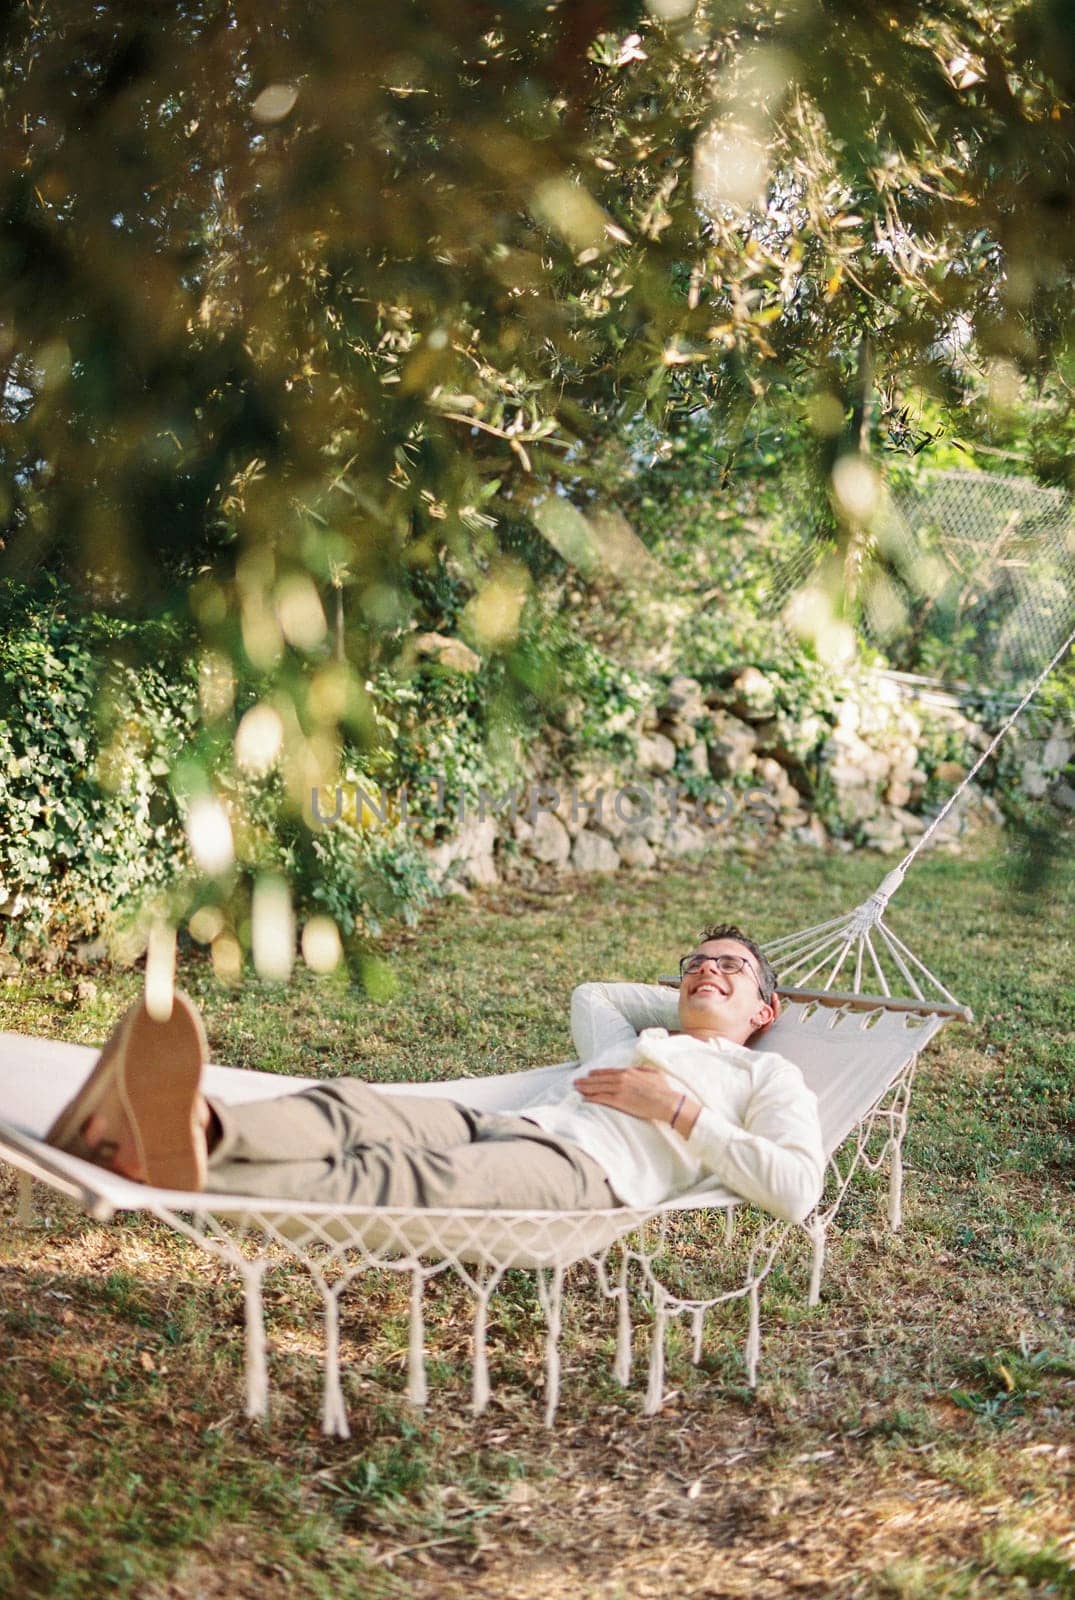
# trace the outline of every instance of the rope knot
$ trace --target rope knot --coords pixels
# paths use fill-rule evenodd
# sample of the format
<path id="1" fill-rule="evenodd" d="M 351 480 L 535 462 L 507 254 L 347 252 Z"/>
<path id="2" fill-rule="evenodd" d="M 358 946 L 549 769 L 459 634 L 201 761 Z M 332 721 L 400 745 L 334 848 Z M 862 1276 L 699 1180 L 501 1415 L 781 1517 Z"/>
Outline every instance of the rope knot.
<path id="1" fill-rule="evenodd" d="M 904 872 L 901 868 L 897 868 L 888 874 L 875 892 L 852 913 L 850 932 L 853 938 L 861 938 L 880 922 L 892 896 L 903 882 Z"/>

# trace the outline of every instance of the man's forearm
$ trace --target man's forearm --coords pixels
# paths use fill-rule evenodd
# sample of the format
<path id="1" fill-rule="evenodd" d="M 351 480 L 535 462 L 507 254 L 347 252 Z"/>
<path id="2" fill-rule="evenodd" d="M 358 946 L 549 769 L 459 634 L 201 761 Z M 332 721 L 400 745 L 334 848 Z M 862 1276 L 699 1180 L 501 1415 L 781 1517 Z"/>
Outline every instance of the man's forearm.
<path id="1" fill-rule="evenodd" d="M 693 1143 L 708 1170 L 731 1189 L 787 1221 L 802 1222 L 820 1198 L 824 1176 L 824 1156 L 819 1139 L 805 1129 L 801 1138 L 780 1143 L 742 1128 L 708 1110 L 698 1110 L 692 1123 Z"/>

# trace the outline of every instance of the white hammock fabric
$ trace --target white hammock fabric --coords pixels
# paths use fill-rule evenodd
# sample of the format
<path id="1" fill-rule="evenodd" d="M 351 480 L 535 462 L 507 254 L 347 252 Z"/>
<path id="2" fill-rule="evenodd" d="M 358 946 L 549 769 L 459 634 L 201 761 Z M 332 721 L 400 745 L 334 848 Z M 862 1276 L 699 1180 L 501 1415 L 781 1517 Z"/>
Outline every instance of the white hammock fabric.
<path id="1" fill-rule="evenodd" d="M 744 1203 L 729 1191 L 707 1185 L 646 1212 L 624 1208 L 572 1213 L 356 1208 L 149 1189 L 43 1144 L 42 1134 L 88 1073 L 97 1053 L 90 1048 L 0 1033 L 0 1155 L 25 1175 L 23 1222 L 31 1177 L 65 1193 L 100 1220 L 124 1211 L 147 1211 L 237 1270 L 245 1283 L 247 1415 L 260 1416 L 267 1410 L 267 1364 L 260 1291 L 264 1273 L 283 1252 L 304 1266 L 321 1294 L 325 1313 L 325 1382 L 322 1421 L 325 1432 L 348 1436 L 338 1360 L 340 1297 L 362 1272 L 379 1267 L 412 1275 L 408 1395 L 415 1404 L 426 1400 L 422 1295 L 426 1281 L 451 1268 L 474 1299 L 473 1408 L 479 1412 L 490 1399 L 485 1337 L 490 1296 L 509 1267 L 533 1269 L 546 1321 L 545 1416 L 551 1424 L 559 1399 L 559 1341 L 564 1269 L 582 1262 L 593 1265 L 602 1294 L 618 1303 L 618 1336 L 614 1370 L 620 1382 L 628 1381 L 631 1358 L 630 1286 L 632 1274 L 653 1308 L 646 1411 L 658 1410 L 662 1395 L 668 1318 L 684 1314 L 692 1318 L 695 1360 L 700 1359 L 704 1312 L 730 1299 L 749 1298 L 746 1375 L 755 1384 L 760 1346 L 760 1288 L 791 1228 L 766 1218 L 747 1242 L 742 1278 L 716 1294 L 683 1294 L 666 1287 L 658 1263 L 675 1213 L 723 1210 L 730 1244 L 733 1211 Z M 911 1077 L 917 1055 L 953 1010 L 868 1004 L 851 998 L 836 1006 L 807 998 L 789 1003 L 765 1044 L 796 1062 L 818 1097 L 825 1148 L 837 1189 L 805 1225 L 814 1245 L 812 1298 L 818 1293 L 825 1236 L 856 1167 L 891 1160 L 890 1222 L 897 1227 L 900 1157 Z M 576 1064 L 570 1062 L 503 1076 L 382 1087 L 385 1093 L 438 1094 L 489 1110 L 512 1111 Z M 211 1066 L 206 1071 L 207 1092 L 233 1104 L 301 1088 L 314 1081 Z M 609 1267 L 613 1251 L 618 1252 L 618 1272 Z"/>

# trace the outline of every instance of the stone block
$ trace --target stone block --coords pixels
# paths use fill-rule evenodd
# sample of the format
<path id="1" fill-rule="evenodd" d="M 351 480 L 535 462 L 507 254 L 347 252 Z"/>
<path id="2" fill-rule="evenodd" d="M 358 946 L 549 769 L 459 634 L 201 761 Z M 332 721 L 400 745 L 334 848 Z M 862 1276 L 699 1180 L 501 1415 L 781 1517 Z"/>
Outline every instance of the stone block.
<path id="1" fill-rule="evenodd" d="M 710 761 L 708 748 L 703 742 L 699 741 L 690 747 L 686 754 L 686 765 L 689 772 L 708 777 L 710 773 Z"/>
<path id="2" fill-rule="evenodd" d="M 1060 728 L 1055 727 L 1042 748 L 1040 760 L 1042 767 L 1049 771 L 1059 771 L 1066 767 L 1072 758 L 1073 750 L 1072 742 Z"/>
<path id="3" fill-rule="evenodd" d="M 849 699 L 841 702 L 837 711 L 836 718 L 837 729 L 847 733 L 857 733 L 861 722 L 861 711 L 859 705 L 854 701 Z"/>
<path id="4" fill-rule="evenodd" d="M 664 837 L 667 825 L 667 817 L 656 812 L 643 820 L 637 829 L 637 835 L 654 845 L 659 845 Z"/>
<path id="5" fill-rule="evenodd" d="M 634 869 L 650 869 L 657 864 L 657 856 L 651 844 L 639 834 L 628 834 L 620 840 L 618 847 L 620 859 L 625 866 Z"/>
<path id="6" fill-rule="evenodd" d="M 771 787 L 778 796 L 790 792 L 797 804 L 797 793 L 789 781 L 784 767 L 772 757 L 762 757 L 757 761 L 756 772 L 759 779 Z"/>
<path id="7" fill-rule="evenodd" d="M 679 718 L 672 720 L 663 718 L 659 726 L 659 733 L 671 740 L 678 750 L 693 747 L 698 741 L 698 734 L 693 724 L 688 721 Z"/>
<path id="8" fill-rule="evenodd" d="M 414 649 L 419 656 L 432 660 L 449 670 L 464 673 L 475 673 L 481 666 L 480 657 L 460 639 L 432 632 L 418 634 L 414 639 Z"/>
<path id="9" fill-rule="evenodd" d="M 959 762 L 953 761 L 943 761 L 937 765 L 934 771 L 934 778 L 943 784 L 955 786 L 962 782 L 966 776 L 968 768 Z"/>
<path id="10" fill-rule="evenodd" d="M 893 806 L 893 815 L 899 823 L 907 837 L 912 839 L 919 836 L 924 832 L 927 825 L 923 818 L 901 807 Z"/>
<path id="11" fill-rule="evenodd" d="M 668 855 L 675 857 L 689 856 L 704 851 L 710 843 L 710 836 L 698 826 L 686 820 L 677 820 L 669 826 L 662 841 L 664 850 Z"/>
<path id="12" fill-rule="evenodd" d="M 532 839 L 534 831 L 533 826 L 521 815 L 515 814 L 511 820 L 511 834 L 515 841 L 522 846 L 527 846 Z"/>
<path id="13" fill-rule="evenodd" d="M 905 849 L 906 839 L 902 828 L 896 819 L 890 816 L 879 816 L 864 823 L 862 830 L 864 841 L 868 847 L 885 854 Z"/>
<path id="14" fill-rule="evenodd" d="M 557 816 L 550 812 L 541 811 L 536 815 L 526 847 L 531 855 L 537 860 L 554 867 L 562 867 L 566 865 L 571 854 L 572 842 L 568 830 Z"/>
<path id="15" fill-rule="evenodd" d="M 1020 785 L 1025 794 L 1032 798 L 1041 798 L 1049 787 L 1048 780 L 1040 767 L 1036 763 L 1028 762 L 1024 764 L 1020 780 Z"/>
<path id="16" fill-rule="evenodd" d="M 682 673 L 673 678 L 667 688 L 664 698 L 664 705 L 670 708 L 681 712 L 688 708 L 705 707 L 704 692 L 700 681 Z"/>
<path id="17" fill-rule="evenodd" d="M 783 767 L 793 772 L 801 768 L 806 759 L 822 744 L 830 731 L 828 723 L 815 713 L 795 718 L 782 714 L 756 726 L 759 755 L 773 758 Z"/>
<path id="18" fill-rule="evenodd" d="M 643 770 L 650 773 L 659 774 L 670 772 L 674 767 L 676 756 L 676 745 L 663 733 L 657 733 L 640 738 L 638 746 L 638 759 Z"/>
<path id="19" fill-rule="evenodd" d="M 443 882 L 449 875 L 467 884 L 479 886 L 496 884 L 499 880 L 493 857 L 493 851 L 496 835 L 496 824 L 492 818 L 472 818 L 466 820 L 456 835 L 432 847 L 427 854 L 427 861 L 431 875 L 436 883 Z"/>
<path id="20" fill-rule="evenodd" d="M 839 811 L 845 821 L 852 824 L 861 823 L 878 815 L 881 810 L 881 800 L 873 789 L 868 787 L 845 791 L 841 794 L 839 800 Z"/>
<path id="21" fill-rule="evenodd" d="M 776 709 L 775 691 L 767 678 L 758 668 L 750 666 L 743 669 L 733 681 L 727 700 L 734 713 L 753 722 L 762 722 L 772 717 Z"/>
<path id="22" fill-rule="evenodd" d="M 601 817 L 600 830 L 616 841 L 627 835 L 643 833 L 647 821 L 653 818 L 664 799 L 656 785 L 622 785 L 614 788 L 607 794 Z"/>
<path id="23" fill-rule="evenodd" d="M 828 834 L 820 819 L 815 815 L 809 817 L 804 824 L 795 828 L 790 835 L 795 842 L 817 848 L 824 848 L 828 842 Z"/>
<path id="24" fill-rule="evenodd" d="M 753 771 L 756 761 L 757 734 L 751 726 L 726 712 L 717 711 L 713 717 L 713 728 L 708 745 L 709 772 L 716 778 L 725 779 L 740 773 Z"/>
<path id="25" fill-rule="evenodd" d="M 587 829 L 583 829 L 576 835 L 571 852 L 571 864 L 577 872 L 589 874 L 610 874 L 615 872 L 620 864 L 620 855 L 609 839 Z"/>

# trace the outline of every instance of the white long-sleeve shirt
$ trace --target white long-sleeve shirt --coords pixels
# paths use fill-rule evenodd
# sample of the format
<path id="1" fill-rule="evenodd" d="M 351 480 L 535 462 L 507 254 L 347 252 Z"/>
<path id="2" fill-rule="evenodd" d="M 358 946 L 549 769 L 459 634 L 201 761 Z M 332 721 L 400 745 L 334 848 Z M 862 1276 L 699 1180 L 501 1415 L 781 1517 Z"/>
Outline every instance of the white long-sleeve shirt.
<path id="1" fill-rule="evenodd" d="M 679 1024 L 676 992 L 650 985 L 587 983 L 574 989 L 571 1004 L 572 1035 L 580 1060 L 555 1095 L 543 1090 L 541 1103 L 520 1107 L 518 1112 L 554 1135 L 572 1141 L 602 1166 L 619 1201 L 641 1209 L 681 1194 L 709 1178 L 787 1221 L 801 1222 L 820 1198 L 825 1165 L 816 1100 L 795 1064 L 773 1052 L 755 1050 L 728 1040 L 704 1041 L 668 1031 Z M 584 1099 L 573 1082 L 596 1067 L 623 1067 L 649 1061 L 682 1086 L 702 1107 L 688 1138 L 662 1122 L 649 1121 Z"/>

